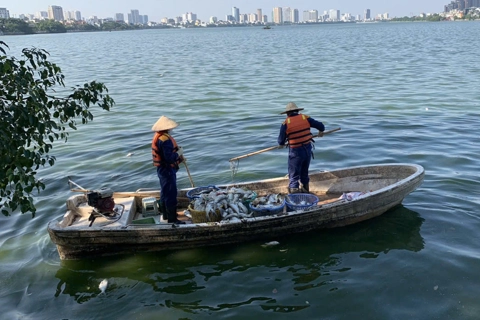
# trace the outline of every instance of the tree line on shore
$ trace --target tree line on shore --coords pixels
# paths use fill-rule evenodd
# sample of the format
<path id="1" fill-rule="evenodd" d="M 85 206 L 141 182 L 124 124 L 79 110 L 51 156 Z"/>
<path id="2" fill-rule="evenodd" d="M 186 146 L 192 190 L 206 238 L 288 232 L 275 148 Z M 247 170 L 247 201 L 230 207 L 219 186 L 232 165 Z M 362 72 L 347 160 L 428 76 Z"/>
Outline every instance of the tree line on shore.
<path id="1" fill-rule="evenodd" d="M 13 34 L 25 34 L 48 33 L 59 33 L 89 31 L 109 31 L 132 30 L 145 28 L 144 26 L 134 25 L 130 25 L 125 23 L 110 21 L 104 22 L 99 25 L 94 25 L 86 23 L 63 24 L 63 23 L 53 20 L 43 20 L 33 23 L 29 23 L 25 20 L 13 18 L 7 19 L 0 19 L 0 32 L 6 35 Z"/>

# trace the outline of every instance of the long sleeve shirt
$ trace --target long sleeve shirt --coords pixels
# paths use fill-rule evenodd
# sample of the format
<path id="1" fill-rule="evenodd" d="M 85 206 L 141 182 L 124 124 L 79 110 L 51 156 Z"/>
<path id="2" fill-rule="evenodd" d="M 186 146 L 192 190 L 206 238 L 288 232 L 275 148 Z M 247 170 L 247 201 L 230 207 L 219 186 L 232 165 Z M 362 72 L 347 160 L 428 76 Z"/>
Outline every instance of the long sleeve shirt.
<path id="1" fill-rule="evenodd" d="M 285 145 L 287 138 L 287 134 L 286 132 L 287 128 L 287 124 L 284 122 L 281 126 L 279 135 L 277 140 L 279 145 Z M 317 121 L 310 117 L 307 119 L 312 129 L 312 127 L 322 132 L 326 129 L 322 122 Z"/>

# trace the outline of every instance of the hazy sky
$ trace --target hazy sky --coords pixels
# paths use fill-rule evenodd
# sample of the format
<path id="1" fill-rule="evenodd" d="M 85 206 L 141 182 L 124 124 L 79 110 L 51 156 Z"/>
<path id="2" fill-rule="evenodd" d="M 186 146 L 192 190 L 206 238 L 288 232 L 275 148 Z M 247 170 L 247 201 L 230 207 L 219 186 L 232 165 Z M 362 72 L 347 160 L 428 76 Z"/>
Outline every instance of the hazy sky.
<path id="1" fill-rule="evenodd" d="M 235 6 L 240 9 L 240 13 L 254 13 L 259 7 L 271 22 L 272 7 L 289 7 L 298 9 L 300 13 L 300 19 L 302 19 L 302 11 L 315 9 L 322 13 L 326 10 L 333 9 L 339 10 L 343 13 L 349 13 L 353 15 L 362 14 L 366 8 L 371 9 L 372 16 L 387 12 L 393 17 L 416 15 L 420 13 L 439 13 L 443 11 L 444 6 L 452 0 L 324 0 L 1 0 L 0 6 L 8 9 L 12 17 L 22 14 L 33 14 L 39 11 L 47 11 L 48 5 L 57 5 L 68 11 L 79 10 L 84 18 L 95 15 L 99 18 L 113 17 L 115 13 L 124 13 L 126 19 L 126 14 L 132 9 L 138 9 L 140 13 L 148 15 L 150 21 L 159 21 L 164 17 L 173 18 L 187 12 L 195 12 L 200 20 L 208 20 L 211 15 L 223 20 L 227 14 L 231 14 L 231 8 Z"/>

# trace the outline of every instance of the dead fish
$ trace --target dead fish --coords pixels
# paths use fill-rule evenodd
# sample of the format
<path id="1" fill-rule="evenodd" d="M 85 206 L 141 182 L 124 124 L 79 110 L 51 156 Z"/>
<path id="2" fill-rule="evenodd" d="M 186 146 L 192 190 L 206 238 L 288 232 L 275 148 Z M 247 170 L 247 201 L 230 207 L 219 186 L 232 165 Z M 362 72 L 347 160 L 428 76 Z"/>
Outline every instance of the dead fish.
<path id="1" fill-rule="evenodd" d="M 129 153 L 128 152 L 127 157 L 130 157 L 135 154 L 133 153 Z"/>
<path id="2" fill-rule="evenodd" d="M 106 289 L 108 285 L 108 281 L 109 280 L 105 279 L 101 281 L 99 285 L 99 289 L 101 290 L 101 293 L 105 294 Z"/>
<path id="3" fill-rule="evenodd" d="M 267 248 L 265 247 L 270 247 L 274 246 L 279 245 L 279 242 L 277 241 L 270 241 L 272 242 L 268 242 L 262 245 L 262 247 Z"/>

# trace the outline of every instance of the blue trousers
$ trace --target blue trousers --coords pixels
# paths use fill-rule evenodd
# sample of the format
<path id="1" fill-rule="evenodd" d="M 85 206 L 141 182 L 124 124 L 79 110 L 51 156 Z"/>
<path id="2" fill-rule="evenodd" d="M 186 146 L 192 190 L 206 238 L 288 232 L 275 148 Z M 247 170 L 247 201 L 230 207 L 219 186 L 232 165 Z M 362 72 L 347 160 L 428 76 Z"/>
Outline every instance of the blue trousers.
<path id="1" fill-rule="evenodd" d="M 308 173 L 309 171 L 309 167 L 312 155 L 312 148 L 311 144 L 308 144 L 298 148 L 290 148 L 289 151 L 288 165 L 289 183 L 289 188 L 299 188 L 299 181 L 304 185 L 309 184 L 309 177 Z"/>
<path id="2" fill-rule="evenodd" d="M 176 169 L 171 167 L 167 167 L 159 166 L 157 169 L 157 174 L 159 178 L 161 191 L 160 200 L 165 204 L 166 208 L 177 207 L 177 194 L 176 173 Z"/>

